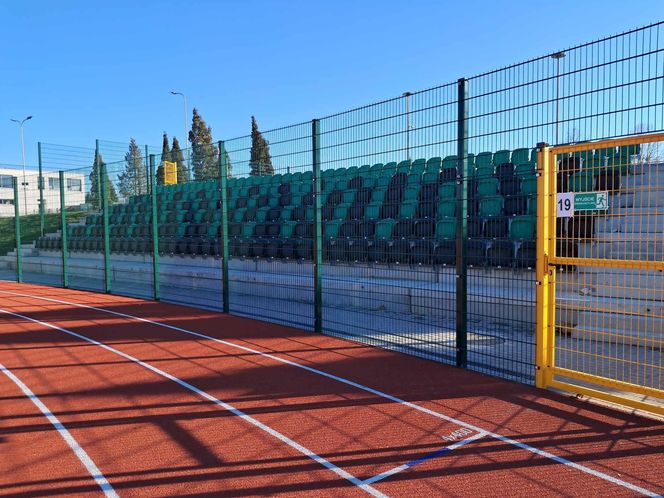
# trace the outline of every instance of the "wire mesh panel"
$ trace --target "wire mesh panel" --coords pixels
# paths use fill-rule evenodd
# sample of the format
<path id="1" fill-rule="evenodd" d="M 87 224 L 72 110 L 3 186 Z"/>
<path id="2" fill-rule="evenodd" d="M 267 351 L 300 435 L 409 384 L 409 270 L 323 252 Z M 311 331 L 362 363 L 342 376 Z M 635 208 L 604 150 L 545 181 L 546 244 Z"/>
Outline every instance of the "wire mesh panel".
<path id="1" fill-rule="evenodd" d="M 323 330 L 328 333 L 447 362 L 455 362 L 455 222 L 457 169 L 456 151 L 457 105 L 456 84 L 451 84 L 321 119 L 320 138 L 322 179 L 323 259 Z"/>
<path id="2" fill-rule="evenodd" d="M 549 326 L 550 370 L 548 379 L 551 386 L 561 381 L 623 395 L 657 405 L 659 411 L 664 412 L 664 363 L 662 357 L 664 341 L 664 164 L 661 153 L 664 134 L 549 149 L 548 169 L 551 190 L 549 197 L 550 265 L 558 268 L 551 291 L 553 309 Z"/>
<path id="3" fill-rule="evenodd" d="M 158 269 L 161 299 L 168 301 L 219 310 L 222 306 L 222 282 L 220 256 L 220 169 L 219 150 L 216 145 L 199 149 L 182 151 L 169 156 L 161 155 L 153 156 L 156 178 L 159 262 Z"/>
<path id="4" fill-rule="evenodd" d="M 469 346 L 469 367 L 527 382 L 533 380 L 534 340 L 535 259 L 536 195 L 537 188 L 535 147 L 539 142 L 556 143 L 588 141 L 664 128 L 662 77 L 664 41 L 660 35 L 662 25 L 654 25 L 468 79 L 468 150 L 472 155 L 474 178 L 469 179 L 468 257 L 473 269 L 469 271 L 469 321 L 475 322 L 475 332 L 484 339 Z M 583 172 L 574 177 L 564 172 L 559 181 L 582 181 Z M 606 186 L 615 181 L 611 171 L 599 175 Z M 564 168 L 575 170 L 576 158 L 565 159 Z"/>
<path id="5" fill-rule="evenodd" d="M 311 123 L 305 123 L 260 133 L 256 127 L 251 136 L 243 137 L 225 142 L 232 168 L 232 177 L 228 183 L 228 211 L 230 309 L 232 313 L 245 315 L 268 321 L 292 325 L 311 330 L 314 323 L 314 274 L 313 267 L 314 201 L 312 189 L 312 152 Z"/>
<path id="6" fill-rule="evenodd" d="M 66 237 L 62 238 L 62 233 L 53 238 L 50 234 L 46 236 L 45 244 L 47 247 L 60 246 L 60 253 L 66 249 L 67 271 L 67 281 L 70 288 L 100 291 L 105 291 L 104 266 L 104 241 L 103 232 L 104 228 L 99 186 L 97 179 L 94 150 L 87 161 L 92 165 L 84 168 L 70 170 L 63 173 L 64 180 L 63 191 L 66 207 L 65 219 L 66 231 Z"/>
<path id="7" fill-rule="evenodd" d="M 17 238 L 17 230 L 16 203 L 18 200 L 20 206 L 20 195 L 19 186 L 20 182 L 16 176 L 18 173 L 17 168 L 9 165 L 2 165 L 0 168 L 0 280 L 7 280 L 16 281 L 19 277 L 19 269 L 20 263 L 17 254 L 17 248 L 19 244 Z M 20 214 L 18 218 L 20 221 Z"/>
<path id="8" fill-rule="evenodd" d="M 154 296 L 151 234 L 152 208 L 149 194 L 150 182 L 147 161 L 141 150 L 132 143 L 126 150 L 124 160 L 111 163 L 103 163 L 101 192 L 105 197 L 105 205 L 108 212 L 109 251 L 107 263 L 108 269 L 107 278 L 113 293 L 149 298 Z"/>
<path id="9" fill-rule="evenodd" d="M 43 172 L 43 190 L 40 189 L 41 182 L 38 174 L 32 173 L 19 177 L 19 193 L 21 233 L 23 264 L 23 282 L 52 285 L 62 285 L 62 267 L 61 246 L 57 241 L 57 235 L 61 230 L 61 219 L 60 184 L 58 172 Z M 42 234 L 57 234 L 48 238 L 48 242 L 55 242 L 51 247 L 45 247 Z M 68 204 L 69 208 L 74 214 L 78 212 L 78 206 L 74 204 Z M 43 202 L 43 217 L 39 205 Z"/>

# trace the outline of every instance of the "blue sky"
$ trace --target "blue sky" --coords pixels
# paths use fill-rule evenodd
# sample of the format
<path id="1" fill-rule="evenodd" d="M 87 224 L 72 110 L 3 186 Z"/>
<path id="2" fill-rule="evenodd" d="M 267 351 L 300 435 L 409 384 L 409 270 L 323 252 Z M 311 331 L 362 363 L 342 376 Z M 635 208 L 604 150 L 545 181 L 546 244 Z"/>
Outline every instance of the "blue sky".
<path id="1" fill-rule="evenodd" d="M 25 125 L 27 163 L 36 164 L 38 141 L 93 148 L 95 138 L 124 142 L 135 136 L 139 143 L 160 144 L 163 130 L 183 140 L 182 101 L 168 93 L 173 89 L 187 93 L 190 108 L 197 106 L 219 140 L 249 134 L 252 113 L 264 130 L 312 119 L 423 88 L 427 88 L 660 20 L 664 12 L 661 1 L 513 1 L 509 2 L 453 1 L 257 1 L 150 1 L 64 2 L 28 1 L 0 1 L 0 164 L 21 164 L 19 129 L 9 118 L 35 117 Z"/>

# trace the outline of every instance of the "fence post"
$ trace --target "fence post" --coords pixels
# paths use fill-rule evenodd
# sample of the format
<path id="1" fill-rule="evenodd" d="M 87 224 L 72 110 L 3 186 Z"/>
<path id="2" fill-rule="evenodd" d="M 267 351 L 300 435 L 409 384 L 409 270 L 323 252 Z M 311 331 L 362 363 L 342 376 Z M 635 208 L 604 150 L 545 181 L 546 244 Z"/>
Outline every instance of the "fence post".
<path id="1" fill-rule="evenodd" d="M 553 325 L 549 321 L 550 307 L 554 304 L 549 302 L 550 296 L 550 288 L 553 278 L 550 274 L 548 262 L 550 255 L 550 238 L 555 232 L 555 224 L 551 232 L 551 214 L 549 205 L 551 192 L 550 185 L 552 177 L 548 143 L 537 143 L 537 201 L 536 288 L 536 359 L 535 382 L 536 387 L 546 388 L 550 375 L 551 359 L 549 355 L 549 339 L 548 328 Z"/>
<path id="2" fill-rule="evenodd" d="M 68 254 L 67 231 L 67 227 L 65 205 L 65 191 L 64 172 L 59 170 L 59 184 L 61 219 L 61 231 L 62 253 L 62 266 L 63 270 L 62 277 L 62 284 L 64 288 L 69 288 L 68 271 Z"/>
<path id="3" fill-rule="evenodd" d="M 14 203 L 15 209 L 15 229 L 16 251 L 16 260 L 17 282 L 22 284 L 23 280 L 22 264 L 21 243 L 21 230 L 19 198 L 18 178 L 13 176 Z"/>
<path id="4" fill-rule="evenodd" d="M 456 365 L 463 368 L 467 367 L 467 302 L 468 298 L 467 287 L 467 257 L 466 253 L 467 239 L 468 186 L 467 181 L 468 170 L 467 149 L 467 112 L 466 103 L 467 95 L 466 78 L 459 78 L 458 83 L 457 149 L 457 189 L 456 193 L 457 203 L 456 211 L 457 215 L 456 232 Z"/>
<path id="5" fill-rule="evenodd" d="M 156 182 L 155 159 L 155 155 L 149 155 L 149 178 L 147 184 L 150 188 L 152 217 L 152 249 L 153 271 L 153 297 L 156 301 L 160 300 L 160 287 L 159 264 L 159 250 L 158 227 L 158 216 L 157 193 Z"/>
<path id="6" fill-rule="evenodd" d="M 314 242 L 313 246 L 314 286 L 314 330 L 318 333 L 322 333 L 322 227 L 320 175 L 320 145 L 319 143 L 320 123 L 317 118 L 312 121 L 312 151 L 314 208 Z"/>
<path id="7" fill-rule="evenodd" d="M 145 158 L 146 164 L 148 167 L 147 169 L 149 174 L 149 161 L 150 156 L 149 152 L 148 145 L 145 145 Z M 155 184 L 151 184 L 149 180 L 147 183 L 147 188 L 150 189 L 154 186 L 156 187 L 156 182 Z"/>
<path id="8" fill-rule="evenodd" d="M 103 209 L 101 188 L 102 188 L 102 184 L 101 175 L 102 177 L 101 169 L 100 152 L 99 139 L 96 139 L 95 144 L 95 153 L 94 168 L 96 169 L 97 177 L 96 181 L 97 185 L 98 199 L 98 209 L 101 210 Z"/>
<path id="9" fill-rule="evenodd" d="M 98 178 L 100 178 L 99 185 L 100 185 L 99 196 L 101 203 L 103 221 L 104 257 L 104 287 L 106 293 L 111 293 L 111 279 L 110 256 L 110 244 L 109 221 L 109 214 L 106 181 L 107 181 L 105 165 L 101 161 L 97 160 L 99 166 L 98 169 Z"/>
<path id="10" fill-rule="evenodd" d="M 45 224 L 44 213 L 44 193 L 43 195 L 44 187 L 43 168 L 42 157 L 42 153 L 41 142 L 38 142 L 38 172 L 39 176 L 38 180 L 39 198 L 39 207 L 40 229 L 40 236 L 43 237 L 44 235 L 44 228 Z"/>
<path id="11" fill-rule="evenodd" d="M 225 145 L 223 141 L 218 141 L 219 157 L 219 179 L 221 210 L 220 239 L 220 255 L 222 259 L 222 285 L 223 307 L 223 313 L 230 313 L 229 264 L 228 231 L 228 200 L 227 196 L 228 168 L 226 157 Z"/>

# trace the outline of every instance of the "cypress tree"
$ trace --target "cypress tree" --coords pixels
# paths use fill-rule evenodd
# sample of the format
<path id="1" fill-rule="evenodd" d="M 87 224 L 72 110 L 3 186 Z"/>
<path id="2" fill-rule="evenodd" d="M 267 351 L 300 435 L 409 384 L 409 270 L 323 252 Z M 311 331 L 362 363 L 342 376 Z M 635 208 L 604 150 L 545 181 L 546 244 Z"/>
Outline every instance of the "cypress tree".
<path id="1" fill-rule="evenodd" d="M 108 204 L 116 203 L 118 199 L 114 186 L 110 180 L 108 173 L 103 167 L 105 164 L 101 155 L 97 156 L 95 153 L 95 159 L 94 159 L 91 172 L 89 176 L 90 185 L 90 189 L 85 198 L 86 203 L 95 206 L 100 206 L 100 199 L 98 187 L 98 178 L 100 174 L 100 169 L 104 170 L 105 172 L 106 197 Z"/>
<path id="2" fill-rule="evenodd" d="M 171 153 L 170 152 L 171 160 L 177 164 L 177 179 L 178 183 L 185 183 L 190 180 L 189 171 L 181 148 L 179 142 L 176 137 L 173 137 Z"/>
<path id="3" fill-rule="evenodd" d="M 168 138 L 166 132 L 163 133 L 161 159 L 158 167 L 156 173 L 158 186 L 164 184 L 164 161 L 171 161 L 171 152 L 169 146 Z"/>
<path id="4" fill-rule="evenodd" d="M 125 156 L 125 171 L 118 176 L 118 191 L 122 197 L 127 198 L 133 195 L 139 195 L 147 193 L 147 172 L 141 151 L 133 137 L 129 145 L 129 149 Z"/>
<path id="5" fill-rule="evenodd" d="M 218 177 L 218 150 L 212 139 L 212 131 L 200 115 L 197 109 L 193 108 L 192 127 L 189 133 L 189 141 L 191 145 L 192 156 L 191 159 L 191 167 L 193 174 L 194 180 L 202 180 Z"/>
<path id="6" fill-rule="evenodd" d="M 274 175 L 274 169 L 272 165 L 269 149 L 269 145 L 258 129 L 257 123 L 255 117 L 251 117 L 252 122 L 251 137 L 252 141 L 250 159 L 250 175 L 259 176 Z"/>

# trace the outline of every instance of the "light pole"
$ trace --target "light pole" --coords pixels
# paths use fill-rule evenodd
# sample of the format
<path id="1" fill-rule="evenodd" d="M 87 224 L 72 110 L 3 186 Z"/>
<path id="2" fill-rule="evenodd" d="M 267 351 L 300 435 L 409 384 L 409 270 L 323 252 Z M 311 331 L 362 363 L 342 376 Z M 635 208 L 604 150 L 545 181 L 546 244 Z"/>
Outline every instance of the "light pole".
<path id="1" fill-rule="evenodd" d="M 188 140 L 187 131 L 187 99 L 186 95 L 181 92 L 171 91 L 170 93 L 173 95 L 179 95 L 183 97 L 183 111 L 184 133 L 184 138 L 186 147 L 188 152 L 187 156 L 188 162 L 187 169 L 192 165 L 190 165 L 191 159 L 191 151 L 187 144 Z"/>
<path id="2" fill-rule="evenodd" d="M 551 58 L 555 59 L 557 64 L 556 73 L 556 122 L 555 145 L 559 144 L 559 108 L 560 86 L 560 60 L 565 57 L 566 53 L 561 51 L 551 55 Z"/>
<path id="3" fill-rule="evenodd" d="M 411 161 L 410 146 L 410 131 L 411 127 L 410 104 L 410 98 L 413 94 L 410 92 L 403 92 L 402 96 L 406 97 L 406 115 L 407 119 L 406 132 L 406 139 L 407 159 Z"/>
<path id="4" fill-rule="evenodd" d="M 22 120 L 12 119 L 9 120 L 16 123 L 20 126 L 22 157 L 23 179 L 22 183 L 24 194 L 24 214 L 27 215 L 28 214 L 27 199 L 27 192 L 25 156 L 24 137 L 23 125 L 28 120 L 32 119 L 32 114 Z"/>

